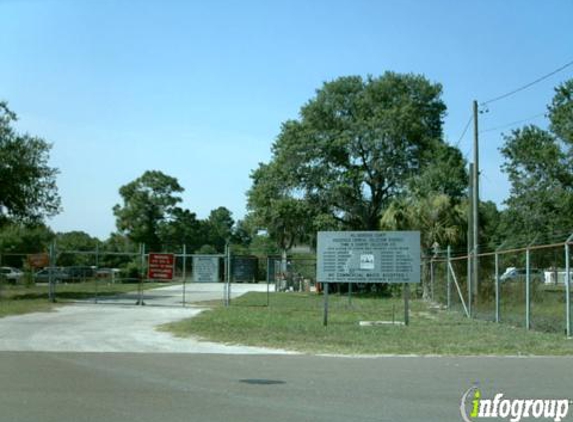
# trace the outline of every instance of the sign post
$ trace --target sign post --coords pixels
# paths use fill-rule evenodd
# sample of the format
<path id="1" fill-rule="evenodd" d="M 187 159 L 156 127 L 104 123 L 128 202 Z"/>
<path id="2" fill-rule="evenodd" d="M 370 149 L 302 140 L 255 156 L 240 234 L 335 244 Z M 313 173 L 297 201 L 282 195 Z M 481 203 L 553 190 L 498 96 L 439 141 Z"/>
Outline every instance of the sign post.
<path id="1" fill-rule="evenodd" d="M 318 232 L 317 247 L 317 282 L 324 283 L 325 288 L 324 325 L 328 323 L 328 283 L 399 283 L 404 285 L 405 312 L 408 313 L 409 283 L 420 283 L 420 233 L 415 231 L 396 231 L 392 232 L 372 231 L 349 231 L 345 232 Z M 409 323 L 409 315 L 405 315 L 405 323 Z"/>
<path id="2" fill-rule="evenodd" d="M 404 283 L 403 285 L 404 305 L 405 303 L 404 312 L 404 323 L 407 327 L 409 324 L 409 306 L 410 290 L 410 286 L 408 283 Z"/>
<path id="3" fill-rule="evenodd" d="M 325 282 L 324 287 L 324 306 L 323 321 L 323 325 L 326 327 L 328 324 L 328 302 L 329 284 Z"/>

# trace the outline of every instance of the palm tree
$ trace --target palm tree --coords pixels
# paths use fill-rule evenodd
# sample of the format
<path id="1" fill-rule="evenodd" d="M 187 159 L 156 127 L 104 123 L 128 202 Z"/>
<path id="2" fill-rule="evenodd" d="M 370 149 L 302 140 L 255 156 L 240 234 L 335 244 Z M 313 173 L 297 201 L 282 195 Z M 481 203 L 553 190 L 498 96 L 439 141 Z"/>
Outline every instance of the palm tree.
<path id="1" fill-rule="evenodd" d="M 393 202 L 381 217 L 380 226 L 383 230 L 420 230 L 422 247 L 424 251 L 429 251 L 437 245 L 456 245 L 465 239 L 465 228 L 467 224 L 466 216 L 461 204 L 455 202 L 450 196 L 443 194 L 435 194 L 430 196 L 420 197 L 408 197 Z M 423 298 L 429 298 L 428 284 L 424 279 L 423 286 Z"/>

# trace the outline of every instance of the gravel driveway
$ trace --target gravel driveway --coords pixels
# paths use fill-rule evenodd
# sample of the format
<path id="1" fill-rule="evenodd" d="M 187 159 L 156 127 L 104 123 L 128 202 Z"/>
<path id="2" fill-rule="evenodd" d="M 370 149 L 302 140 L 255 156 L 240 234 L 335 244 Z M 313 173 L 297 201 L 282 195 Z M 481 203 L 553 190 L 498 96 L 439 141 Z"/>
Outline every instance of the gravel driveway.
<path id="1" fill-rule="evenodd" d="M 179 300 L 179 305 L 163 302 L 161 306 L 139 306 L 122 304 L 121 298 L 100 300 L 99 304 L 87 303 L 71 304 L 57 308 L 54 312 L 36 313 L 0 318 L 0 351 L 90 352 L 175 353 L 265 354 L 282 354 L 286 351 L 259 348 L 225 345 L 191 339 L 177 338 L 168 333 L 155 330 L 159 325 L 192 317 L 203 311 L 196 302 L 223 298 L 223 284 L 198 284 L 187 285 L 186 304 L 191 306 L 182 307 L 179 294 L 172 294 L 182 286 L 171 286 L 151 291 L 151 295 Z M 233 297 L 236 297 L 249 291 L 266 291 L 266 285 L 241 284 L 232 286 Z"/>

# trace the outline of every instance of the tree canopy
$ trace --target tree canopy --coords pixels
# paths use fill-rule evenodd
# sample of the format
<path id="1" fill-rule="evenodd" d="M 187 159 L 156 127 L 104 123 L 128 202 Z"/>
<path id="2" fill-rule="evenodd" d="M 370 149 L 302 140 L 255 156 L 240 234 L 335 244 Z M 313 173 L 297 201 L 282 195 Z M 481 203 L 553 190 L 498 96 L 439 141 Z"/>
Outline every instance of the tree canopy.
<path id="1" fill-rule="evenodd" d="M 231 241 L 233 233 L 233 228 L 235 223 L 231 212 L 226 208 L 221 206 L 211 211 L 206 223 L 209 244 L 215 248 L 218 252 L 223 253 L 226 242 Z"/>
<path id="2" fill-rule="evenodd" d="M 458 197 L 464 191 L 466 181 L 463 157 L 456 148 L 448 146 L 442 139 L 442 121 L 447 109 L 441 98 L 442 87 L 418 75 L 387 72 L 379 77 L 344 77 L 325 83 L 301 109 L 299 119 L 286 121 L 273 145 L 271 163 L 261 165 L 252 173 L 253 185 L 248 194 L 249 210 L 261 226 L 284 247 L 291 245 L 306 233 L 329 228 L 374 230 L 379 228 L 380 218 L 393 199 L 410 192 L 431 190 Z"/>
<path id="3" fill-rule="evenodd" d="M 550 122 L 549 131 L 532 125 L 514 130 L 506 137 L 501 151 L 505 159 L 502 169 L 508 176 L 511 185 L 510 196 L 505 202 L 508 207 L 504 212 L 504 227 L 510 237 L 520 234 L 526 237 L 530 242 L 535 239 L 539 241 L 546 240 L 553 233 L 563 236 L 572 229 L 570 213 L 573 201 L 573 80 L 569 80 L 555 89 L 555 95 L 548 111 Z"/>
<path id="4" fill-rule="evenodd" d="M 6 102 L 0 102 L 0 226 L 10 220 L 34 224 L 41 222 L 44 218 L 56 215 L 60 210 L 60 200 L 56 184 L 56 176 L 59 171 L 48 164 L 51 145 L 41 138 L 25 134 L 19 134 L 13 129 L 13 124 L 17 119 L 16 114 L 9 109 Z"/>
<path id="5" fill-rule="evenodd" d="M 226 208 L 221 206 L 211 211 L 208 218 L 201 220 L 197 218 L 196 214 L 179 206 L 183 199 L 178 195 L 184 191 L 177 179 L 158 171 L 146 171 L 142 176 L 123 186 L 119 190 L 123 203 L 114 206 L 113 211 L 116 217 L 116 223 L 120 234 L 125 235 L 132 242 L 145 244 L 148 250 L 157 251 L 168 249 L 180 248 L 185 245 L 188 253 L 208 250 L 223 253 L 226 242 L 232 239 L 239 239 L 235 230 L 235 222 L 230 211 Z M 249 242 L 248 237 L 245 233 L 241 233 L 241 242 Z"/>
<path id="6" fill-rule="evenodd" d="M 160 236 L 161 226 L 172 219 L 181 200 L 177 194 L 184 190 L 179 184 L 176 178 L 167 175 L 159 171 L 146 171 L 143 175 L 120 188 L 119 192 L 123 200 L 123 204 L 114 206 L 113 211 L 115 215 L 118 229 L 126 234 L 132 241 L 144 243 L 152 250 L 156 251 L 162 248 Z"/>

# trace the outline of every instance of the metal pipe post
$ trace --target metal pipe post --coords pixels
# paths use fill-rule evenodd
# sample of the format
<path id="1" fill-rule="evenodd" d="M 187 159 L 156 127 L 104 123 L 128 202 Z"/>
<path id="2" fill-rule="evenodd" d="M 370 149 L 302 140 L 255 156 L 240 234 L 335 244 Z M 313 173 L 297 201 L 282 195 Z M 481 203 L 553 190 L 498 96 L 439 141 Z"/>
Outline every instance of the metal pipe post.
<path id="1" fill-rule="evenodd" d="M 530 275 L 530 251 L 529 246 L 526 250 L 526 322 L 525 320 L 526 329 L 529 330 L 531 326 L 531 309 L 530 286 L 531 282 Z"/>
<path id="2" fill-rule="evenodd" d="M 447 250 L 447 261 L 446 265 L 447 283 L 447 309 L 450 310 L 451 308 L 451 275 L 449 269 L 450 264 L 451 266 L 451 247 L 452 246 L 448 245 Z"/>
<path id="3" fill-rule="evenodd" d="M 404 291 L 404 313 L 405 311 L 404 318 L 404 322 L 405 326 L 409 326 L 409 305 L 410 291 L 410 287 L 409 283 L 404 283 L 403 289 Z"/>
<path id="4" fill-rule="evenodd" d="M 324 305 L 323 322 L 323 326 L 327 327 L 328 323 L 328 301 L 329 283 L 323 283 L 324 287 Z"/>
<path id="5" fill-rule="evenodd" d="M 435 282 L 434 277 L 435 277 L 434 270 L 434 261 L 432 257 L 430 260 L 430 296 L 432 301 L 434 301 L 434 286 Z"/>
<path id="6" fill-rule="evenodd" d="M 145 276 L 145 244 L 142 243 L 140 246 L 141 256 L 141 269 L 140 284 L 139 299 L 138 304 L 141 306 L 145 305 L 144 304 L 143 291 L 143 284 Z"/>
<path id="7" fill-rule="evenodd" d="M 183 258 L 182 269 L 183 285 L 182 290 L 183 288 L 182 295 L 182 306 L 185 307 L 186 293 L 186 246 L 187 245 L 183 244 Z"/>
<path id="8" fill-rule="evenodd" d="M 266 266 L 267 264 L 266 277 L 267 288 L 266 293 L 266 301 L 267 299 L 266 306 L 269 307 L 270 305 L 270 288 L 271 268 L 270 269 L 271 262 L 271 258 L 267 256 L 267 259 Z"/>
<path id="9" fill-rule="evenodd" d="M 566 331 L 567 337 L 572 337 L 572 330 L 571 307 L 571 286 L 570 279 L 571 281 L 570 254 L 570 242 L 573 241 L 573 234 L 567 240 L 565 246 L 566 273 L 564 283 L 565 281 L 566 307 Z"/>
<path id="10" fill-rule="evenodd" d="M 495 322 L 500 324 L 500 286 L 499 265 L 499 254 L 497 249 L 495 255 Z"/>
<path id="11" fill-rule="evenodd" d="M 99 266 L 99 242 L 96 243 L 95 258 L 95 290 L 95 296 L 94 301 L 97 305 L 98 301 L 98 281 L 97 270 Z"/>
<path id="12" fill-rule="evenodd" d="M 231 260 L 231 255 L 230 246 L 227 242 L 226 249 L 226 257 L 227 267 L 226 278 L 225 301 L 225 306 L 230 306 L 231 298 L 231 273 L 232 269 Z"/>
<path id="13" fill-rule="evenodd" d="M 55 240 L 49 245 L 49 270 L 48 295 L 49 301 L 53 303 L 56 302 L 55 293 L 54 283 L 53 270 L 56 263 L 55 254 Z"/>

